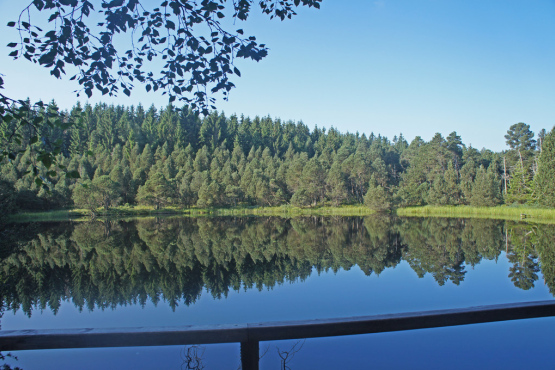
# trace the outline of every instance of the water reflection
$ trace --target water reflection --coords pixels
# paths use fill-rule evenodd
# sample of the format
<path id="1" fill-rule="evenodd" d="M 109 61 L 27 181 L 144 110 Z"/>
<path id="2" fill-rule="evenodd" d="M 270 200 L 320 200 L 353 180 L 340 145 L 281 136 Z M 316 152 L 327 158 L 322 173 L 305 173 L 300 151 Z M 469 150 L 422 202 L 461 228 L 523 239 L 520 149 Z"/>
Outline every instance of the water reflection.
<path id="1" fill-rule="evenodd" d="M 304 281 L 315 268 L 318 272 L 351 268 L 357 264 L 366 275 L 379 274 L 405 260 L 420 278 L 430 273 L 439 285 L 464 282 L 467 266 L 473 267 L 483 259 L 494 260 L 505 250 L 512 265 L 508 277 L 520 289 L 532 289 L 541 271 L 552 295 L 555 287 L 555 252 L 551 242 L 555 239 L 555 227 L 551 225 L 537 225 L 482 219 L 398 218 L 371 216 L 363 218 L 334 217 L 266 218 L 164 218 L 129 221 L 103 221 L 12 226 L 5 234 L 0 251 L 0 293 L 5 309 L 21 310 L 30 316 L 33 308 L 58 310 L 63 300 L 71 300 L 79 309 L 112 308 L 118 305 L 156 303 L 163 299 L 174 309 L 180 303 L 192 305 L 205 289 L 215 298 L 224 298 L 231 290 L 271 288 L 285 282 Z"/>

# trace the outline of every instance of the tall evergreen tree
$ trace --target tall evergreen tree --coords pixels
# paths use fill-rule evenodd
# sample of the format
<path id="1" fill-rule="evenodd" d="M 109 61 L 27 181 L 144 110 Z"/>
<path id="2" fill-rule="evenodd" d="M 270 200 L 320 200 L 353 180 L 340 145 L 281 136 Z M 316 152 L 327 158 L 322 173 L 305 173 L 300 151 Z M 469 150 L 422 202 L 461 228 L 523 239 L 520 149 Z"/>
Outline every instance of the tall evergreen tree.
<path id="1" fill-rule="evenodd" d="M 525 169 L 523 165 L 523 161 L 518 160 L 512 172 L 507 191 L 505 203 L 510 204 L 524 204 L 531 200 L 532 195 L 532 191 L 531 180 L 528 173 Z"/>
<path id="2" fill-rule="evenodd" d="M 542 150 L 538 160 L 538 167 L 536 175 L 534 178 L 534 183 L 535 197 L 540 205 L 551 207 L 555 207 L 555 126 L 545 137 L 542 144 Z"/>
<path id="3" fill-rule="evenodd" d="M 500 195 L 499 181 L 491 165 L 487 170 L 481 165 L 476 174 L 476 177 L 472 189 L 472 193 L 470 201 L 470 205 L 478 207 L 496 206 L 500 203 Z"/>
<path id="4" fill-rule="evenodd" d="M 374 210 L 379 211 L 385 211 L 390 209 L 392 205 L 392 201 L 391 196 L 387 190 L 376 181 L 374 175 L 372 175 L 369 183 L 367 192 L 364 197 L 364 204 L 368 207 Z"/>

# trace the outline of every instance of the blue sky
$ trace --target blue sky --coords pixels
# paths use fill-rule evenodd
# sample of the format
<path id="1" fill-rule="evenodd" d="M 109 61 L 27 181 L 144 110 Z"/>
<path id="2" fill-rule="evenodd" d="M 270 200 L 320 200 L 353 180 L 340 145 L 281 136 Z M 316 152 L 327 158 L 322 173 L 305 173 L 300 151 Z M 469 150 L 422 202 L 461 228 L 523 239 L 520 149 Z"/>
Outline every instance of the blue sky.
<path id="1" fill-rule="evenodd" d="M 446 136 L 455 130 L 465 143 L 481 149 L 501 150 L 506 148 L 503 136 L 510 125 L 519 122 L 530 124 L 533 131 L 552 128 L 555 122 L 555 0 L 347 0 L 324 0 L 321 9 L 301 9 L 294 19 L 282 22 L 254 13 L 246 23 L 237 25 L 270 47 L 269 56 L 260 62 L 240 62 L 242 77 L 237 79 L 229 101 L 218 100 L 217 107 L 229 114 L 258 115 L 297 121 L 301 120 L 310 127 L 335 127 L 344 132 L 379 133 L 390 138 L 401 133 L 410 141 L 417 135 L 428 141 L 437 131 Z M 69 108 L 77 99 L 73 91 L 79 87 L 74 82 L 56 80 L 47 71 L 24 60 L 12 61 L 5 44 L 18 38 L 13 29 L 5 28 L 0 34 L 0 73 L 5 74 L 6 94 L 19 98 L 49 101 L 54 98 L 60 107 Z M 95 94 L 90 101 L 120 104 L 166 105 L 167 97 L 145 92 L 138 86 L 129 97 L 108 98 Z M 16 18 L 24 3 L 0 0 L 0 25 Z"/>

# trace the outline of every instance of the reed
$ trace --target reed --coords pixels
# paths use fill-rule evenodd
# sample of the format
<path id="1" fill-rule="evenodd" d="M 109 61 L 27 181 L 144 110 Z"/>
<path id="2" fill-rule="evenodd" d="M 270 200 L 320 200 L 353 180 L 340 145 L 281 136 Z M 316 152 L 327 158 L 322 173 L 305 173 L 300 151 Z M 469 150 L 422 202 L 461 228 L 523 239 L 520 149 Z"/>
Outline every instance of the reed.
<path id="1" fill-rule="evenodd" d="M 64 221 L 76 219 L 83 217 L 87 213 L 83 213 L 82 210 L 75 210 L 58 210 L 39 212 L 23 212 L 15 214 L 8 216 L 7 220 L 10 222 L 36 222 L 59 221 Z"/>
<path id="2" fill-rule="evenodd" d="M 434 217 L 481 218 L 505 219 L 510 220 L 524 220 L 532 222 L 555 223 L 555 209 L 551 209 L 527 207 L 499 206 L 493 207 L 452 206 L 424 206 L 422 207 L 416 207 L 400 208 L 396 210 L 396 214 L 400 216 Z"/>
<path id="3" fill-rule="evenodd" d="M 303 208 L 286 205 L 271 207 L 248 207 L 244 206 L 229 208 L 182 208 L 174 206 L 170 206 L 160 209 L 156 209 L 151 206 L 125 206 L 112 207 L 109 211 L 99 210 L 96 217 L 132 217 L 178 215 L 191 216 L 276 216 L 288 218 L 300 216 L 366 216 L 376 213 L 369 208 L 361 205 L 351 205 L 335 207 L 331 206 L 325 206 L 310 208 Z M 454 206 L 422 206 L 395 209 L 395 213 L 399 216 L 414 217 L 446 217 L 469 218 L 485 218 L 515 220 L 522 220 L 541 223 L 555 223 L 555 209 L 505 206 L 489 207 Z M 84 209 L 72 209 L 70 210 L 58 210 L 43 212 L 22 212 L 9 216 L 8 222 L 38 222 L 75 220 L 80 218 L 87 219 L 90 213 Z"/>
<path id="4" fill-rule="evenodd" d="M 364 216 L 376 213 L 366 206 L 345 206 L 335 207 L 327 206 L 311 208 L 302 208 L 285 205 L 272 207 L 247 207 L 221 208 L 183 208 L 172 206 L 156 209 L 152 206 L 132 206 L 126 205 L 122 206 L 113 207 L 107 211 L 99 209 L 96 217 L 101 218 L 118 218 L 135 217 L 177 215 L 200 217 L 198 216 L 278 216 L 288 218 L 292 217 L 309 215 L 330 216 Z M 90 212 L 84 209 L 75 209 L 71 210 L 60 210 L 45 212 L 24 212 L 13 215 L 9 217 L 9 222 L 29 222 L 62 221 L 79 218 L 88 219 L 90 216 Z"/>

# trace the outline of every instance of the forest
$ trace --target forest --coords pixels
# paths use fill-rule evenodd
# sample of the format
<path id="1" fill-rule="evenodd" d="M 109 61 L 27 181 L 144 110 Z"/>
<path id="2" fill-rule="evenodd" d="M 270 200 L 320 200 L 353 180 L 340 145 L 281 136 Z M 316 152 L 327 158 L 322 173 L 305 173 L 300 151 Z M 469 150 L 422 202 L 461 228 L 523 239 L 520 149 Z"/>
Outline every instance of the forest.
<path id="1" fill-rule="evenodd" d="M 36 137 L 14 120 L 0 122 L 0 145 L 17 155 L 3 158 L 0 169 L 0 205 L 3 215 L 20 211 L 46 210 L 75 207 L 89 210 L 93 215 L 101 207 L 105 209 L 119 205 L 148 205 L 157 209 L 169 206 L 210 208 L 215 207 L 258 206 L 264 207 L 288 204 L 299 207 L 333 206 L 363 204 L 378 211 L 399 207 L 426 205 L 453 205 L 490 206 L 511 204 L 555 207 L 555 186 L 552 182 L 555 156 L 555 134 L 544 129 L 536 137 L 527 124 L 521 122 L 510 125 L 505 136 L 508 148 L 501 152 L 474 148 L 463 143 L 455 131 L 444 137 L 438 133 L 428 143 L 418 136 L 409 143 L 401 134 L 390 139 L 377 134 L 342 133 L 338 128 L 310 128 L 302 122 L 285 121 L 269 117 L 226 116 L 223 112 L 214 111 L 203 117 L 187 106 L 178 109 L 171 104 L 163 108 L 136 106 L 76 104 L 65 116 L 79 124 L 71 125 L 51 124 L 48 119 L 60 110 L 53 101 L 42 108 L 29 111 L 27 119 L 41 116 L 44 120 Z M 56 165 L 49 166 L 36 155 L 47 150 L 56 150 Z M 22 140 L 11 140 L 16 133 Z"/>

